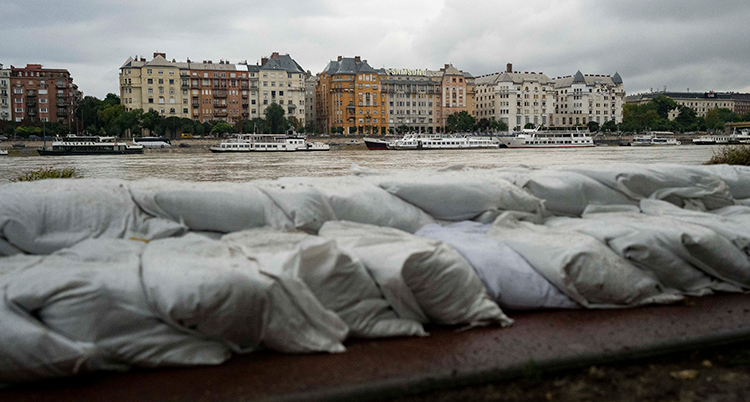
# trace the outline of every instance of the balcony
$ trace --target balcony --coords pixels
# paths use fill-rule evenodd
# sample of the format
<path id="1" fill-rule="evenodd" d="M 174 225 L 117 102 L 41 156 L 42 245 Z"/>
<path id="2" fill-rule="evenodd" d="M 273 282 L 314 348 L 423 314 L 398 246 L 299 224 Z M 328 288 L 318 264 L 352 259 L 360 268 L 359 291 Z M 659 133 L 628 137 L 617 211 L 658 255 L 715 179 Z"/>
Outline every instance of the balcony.
<path id="1" fill-rule="evenodd" d="M 67 88 L 67 84 L 66 83 L 58 82 L 56 85 L 56 86 L 58 89 L 62 89 Z"/>
<path id="2" fill-rule="evenodd" d="M 247 102 L 243 102 L 242 104 L 242 108 L 246 109 L 247 107 L 248 109 L 249 105 Z"/>
<path id="3" fill-rule="evenodd" d="M 28 91 L 27 96 L 28 97 L 35 97 L 37 96 L 35 92 L 33 91 Z"/>
<path id="4" fill-rule="evenodd" d="M 58 110 L 56 113 L 57 116 L 60 117 L 64 117 L 68 116 L 68 112 L 65 110 Z"/>
<path id="5" fill-rule="evenodd" d="M 28 115 L 31 116 L 35 116 L 37 113 L 36 109 L 29 109 L 27 112 Z"/>
<path id="6" fill-rule="evenodd" d="M 195 108 L 199 108 L 199 104 L 198 102 L 194 102 L 193 104 L 192 102 L 192 107 Z"/>
<path id="7" fill-rule="evenodd" d="M 215 117 L 226 117 L 228 116 L 228 112 L 224 111 L 215 111 L 214 114 Z"/>
<path id="8" fill-rule="evenodd" d="M 26 106 L 31 107 L 35 107 L 37 104 L 35 100 L 27 100 L 26 105 Z"/>
<path id="9" fill-rule="evenodd" d="M 247 99 L 248 98 L 248 94 L 243 94 L 242 97 L 243 99 Z"/>
<path id="10" fill-rule="evenodd" d="M 227 96 L 227 92 L 225 91 L 216 91 L 213 93 L 213 97 L 216 98 L 226 98 Z"/>
<path id="11" fill-rule="evenodd" d="M 190 86 L 191 85 L 187 82 L 183 81 L 181 84 L 181 87 L 184 88 L 189 88 Z"/>

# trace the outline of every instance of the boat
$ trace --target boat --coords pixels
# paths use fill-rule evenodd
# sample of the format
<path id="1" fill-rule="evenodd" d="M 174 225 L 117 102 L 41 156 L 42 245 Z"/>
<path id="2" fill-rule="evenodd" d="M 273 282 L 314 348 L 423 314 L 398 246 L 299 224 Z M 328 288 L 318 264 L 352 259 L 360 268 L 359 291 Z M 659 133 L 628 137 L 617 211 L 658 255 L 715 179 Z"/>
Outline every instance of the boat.
<path id="1" fill-rule="evenodd" d="M 710 135 L 705 135 L 698 138 L 692 140 L 695 145 L 716 145 L 717 143 L 716 138 Z"/>
<path id="2" fill-rule="evenodd" d="M 144 148 L 171 148 L 171 142 L 168 138 L 164 137 L 133 137 L 133 143 L 143 145 Z"/>
<path id="3" fill-rule="evenodd" d="M 498 137 L 508 148 L 572 148 L 595 147 L 592 136 L 586 131 L 581 131 L 561 130 L 559 131 L 553 130 L 523 129 L 523 131 L 512 136 Z"/>
<path id="4" fill-rule="evenodd" d="M 239 134 L 228 141 L 209 147 L 210 151 L 216 153 L 257 152 L 287 152 L 310 151 L 329 151 L 330 147 L 326 144 L 321 142 L 308 142 L 305 137 L 283 134 Z"/>
<path id="5" fill-rule="evenodd" d="M 63 138 L 56 137 L 51 146 L 37 149 L 38 155 L 47 156 L 72 155 L 107 155 L 130 154 L 143 154 L 143 145 L 129 145 L 124 142 L 118 142 L 116 137 L 94 136 L 79 136 L 71 134 Z"/>
<path id="6" fill-rule="evenodd" d="M 714 145 L 731 144 L 735 144 L 739 143 L 739 142 L 734 134 L 729 135 L 719 135 L 721 136 L 713 135 L 705 135 L 698 138 L 692 140 L 695 145 Z"/>
<path id="7" fill-rule="evenodd" d="M 362 139 L 369 150 L 388 150 L 388 144 L 392 141 L 387 141 L 383 139 L 372 138 L 370 137 L 366 137 Z"/>
<path id="8" fill-rule="evenodd" d="M 0 149 L 0 156 L 7 156 L 8 154 L 8 150 L 6 150 L 2 149 L 1 151 Z"/>
<path id="9" fill-rule="evenodd" d="M 640 136 L 636 136 L 631 143 L 631 146 L 662 146 L 681 145 L 681 142 L 674 138 L 674 133 L 666 131 L 652 131 Z"/>
<path id="10" fill-rule="evenodd" d="M 387 148 L 395 150 L 438 150 L 442 149 L 463 150 L 474 149 L 497 148 L 501 146 L 500 142 L 488 137 L 456 134 L 455 135 L 443 134 L 407 134 L 400 139 L 388 143 Z"/>
<path id="11" fill-rule="evenodd" d="M 743 129 L 738 133 L 736 133 L 736 128 L 734 133 L 731 135 L 734 137 L 735 143 L 744 144 L 750 144 L 750 129 Z"/>

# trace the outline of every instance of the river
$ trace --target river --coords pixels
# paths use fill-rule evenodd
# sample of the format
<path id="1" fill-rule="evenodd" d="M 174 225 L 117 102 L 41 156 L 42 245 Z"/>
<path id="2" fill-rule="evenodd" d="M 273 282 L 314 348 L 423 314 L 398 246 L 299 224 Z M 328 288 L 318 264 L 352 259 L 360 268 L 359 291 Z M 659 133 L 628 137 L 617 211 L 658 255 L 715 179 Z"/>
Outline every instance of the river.
<path id="1" fill-rule="evenodd" d="M 188 153 L 174 148 L 168 152 L 147 150 L 143 155 L 42 157 L 38 156 L 20 157 L 9 156 L 0 158 L 0 183 L 5 183 L 30 171 L 48 167 L 62 168 L 73 167 L 84 178 L 111 178 L 134 180 L 153 177 L 165 179 L 191 181 L 229 181 L 238 182 L 256 179 L 273 179 L 281 177 L 306 176 L 331 176 L 348 175 L 353 163 L 373 169 L 408 169 L 438 167 L 459 164 L 474 168 L 491 168 L 523 164 L 533 166 L 548 166 L 578 164 L 637 163 L 671 163 L 693 165 L 701 164 L 710 159 L 717 147 L 686 145 L 669 147 L 635 147 L 601 146 L 577 149 L 519 149 L 400 151 L 370 151 L 362 146 L 335 148 L 328 152 L 219 154 L 214 154 L 205 149 L 194 149 Z"/>

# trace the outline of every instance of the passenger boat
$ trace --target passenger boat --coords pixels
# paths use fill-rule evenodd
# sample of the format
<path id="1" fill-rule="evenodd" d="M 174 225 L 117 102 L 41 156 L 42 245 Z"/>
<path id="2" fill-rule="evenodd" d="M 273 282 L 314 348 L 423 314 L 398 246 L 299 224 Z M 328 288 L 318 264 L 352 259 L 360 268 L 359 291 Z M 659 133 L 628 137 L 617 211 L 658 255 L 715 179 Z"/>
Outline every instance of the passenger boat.
<path id="1" fill-rule="evenodd" d="M 732 134 L 736 143 L 745 144 L 750 144 L 750 129 L 743 129 L 738 133 L 737 133 Z"/>
<path id="2" fill-rule="evenodd" d="M 727 136 L 726 135 L 720 136 L 705 135 L 691 141 L 696 145 L 711 145 L 734 144 L 739 143 L 735 135 L 731 135 Z"/>
<path id="3" fill-rule="evenodd" d="M 388 148 L 389 141 L 382 139 L 373 138 L 369 137 L 366 137 L 362 139 L 369 150 L 387 150 Z"/>
<path id="4" fill-rule="evenodd" d="M 143 145 L 144 148 L 167 148 L 171 147 L 171 142 L 168 138 L 164 137 L 133 137 L 133 143 Z"/>
<path id="5" fill-rule="evenodd" d="M 523 129 L 523 131 L 513 136 L 500 137 L 500 140 L 509 148 L 571 148 L 594 147 L 593 139 L 589 133 L 585 131 L 574 131 L 568 130 L 562 131 L 548 130 L 540 131 L 537 129 Z"/>
<path id="6" fill-rule="evenodd" d="M 70 134 L 64 138 L 56 137 L 51 146 L 37 149 L 38 153 L 43 156 L 70 155 L 107 155 L 130 154 L 143 154 L 143 145 L 129 145 L 124 142 L 118 142 L 116 137 L 90 136 L 79 136 Z"/>
<path id="7" fill-rule="evenodd" d="M 7 156 L 8 154 L 8 150 L 0 150 L 0 156 Z"/>
<path id="8" fill-rule="evenodd" d="M 674 133 L 670 132 L 662 131 L 652 131 L 654 132 L 649 132 L 644 135 L 634 137 L 634 139 L 631 143 L 631 146 L 660 146 L 681 145 L 681 142 L 674 138 Z"/>
<path id="9" fill-rule="evenodd" d="M 426 134 L 406 134 L 402 139 L 394 141 L 388 144 L 388 149 L 401 150 L 432 150 L 447 149 L 462 150 L 492 148 L 499 148 L 501 143 L 486 137 L 467 135 Z"/>
<path id="10" fill-rule="evenodd" d="M 282 134 L 239 134 L 234 138 L 216 145 L 209 147 L 210 151 L 216 153 L 249 152 L 286 152 L 309 151 L 329 151 L 330 147 L 326 144 L 319 142 L 307 142 L 306 138 L 297 136 Z"/>

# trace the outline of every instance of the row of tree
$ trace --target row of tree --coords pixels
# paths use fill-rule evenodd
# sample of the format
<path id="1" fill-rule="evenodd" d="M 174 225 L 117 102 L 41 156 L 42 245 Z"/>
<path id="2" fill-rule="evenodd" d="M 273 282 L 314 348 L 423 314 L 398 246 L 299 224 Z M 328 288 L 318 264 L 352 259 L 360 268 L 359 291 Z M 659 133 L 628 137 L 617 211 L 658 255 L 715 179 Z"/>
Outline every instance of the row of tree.
<path id="1" fill-rule="evenodd" d="M 707 111 L 705 117 L 699 117 L 694 110 L 689 107 L 677 104 L 673 99 L 661 95 L 652 99 L 649 103 L 641 105 L 633 104 L 626 104 L 623 108 L 623 121 L 618 127 L 619 131 L 626 132 L 662 131 L 687 132 L 723 130 L 726 123 L 733 122 L 750 121 L 750 112 L 740 116 L 727 108 L 714 108 Z M 676 112 L 674 119 L 670 120 L 670 113 Z"/>
<path id="2" fill-rule="evenodd" d="M 300 122 L 293 117 L 286 119 L 284 109 L 280 105 L 272 104 L 267 108 L 264 117 L 240 121 L 233 125 L 220 120 L 204 122 L 196 121 L 189 118 L 171 117 L 164 117 L 154 110 L 145 111 L 141 109 L 129 111 L 120 102 L 119 96 L 109 93 L 104 100 L 88 95 L 78 104 L 75 112 L 76 120 L 69 125 L 56 123 L 44 123 L 37 121 L 23 121 L 19 123 L 0 120 L 0 132 L 9 137 L 15 136 L 26 138 L 32 135 L 44 135 L 51 136 L 72 133 L 126 137 L 148 135 L 180 138 L 182 133 L 201 136 L 226 134 L 235 132 L 282 133 L 291 128 L 300 129 Z"/>

